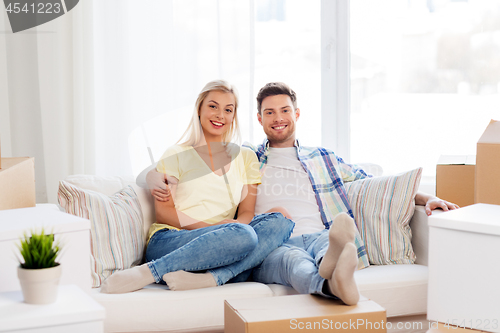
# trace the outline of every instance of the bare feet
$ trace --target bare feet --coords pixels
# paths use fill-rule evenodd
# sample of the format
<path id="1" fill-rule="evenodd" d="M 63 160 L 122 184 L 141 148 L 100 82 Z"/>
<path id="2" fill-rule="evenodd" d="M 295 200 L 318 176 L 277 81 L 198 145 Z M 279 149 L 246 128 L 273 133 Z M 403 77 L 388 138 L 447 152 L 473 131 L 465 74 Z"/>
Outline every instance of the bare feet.
<path id="1" fill-rule="evenodd" d="M 327 279 L 331 278 L 343 249 L 347 243 L 354 243 L 355 233 L 356 228 L 354 220 L 346 213 L 340 213 L 335 218 L 329 231 L 329 246 L 321 262 L 319 269 L 319 274 L 322 278 Z"/>
<path id="2" fill-rule="evenodd" d="M 147 285 L 156 282 L 147 264 L 143 264 L 123 271 L 116 272 L 106 279 L 101 286 L 101 293 L 108 293 L 112 294 L 119 293 L 125 293 L 135 291 L 141 289 Z"/>
<path id="3" fill-rule="evenodd" d="M 359 300 L 359 292 L 354 277 L 354 273 L 357 268 L 357 251 L 356 246 L 352 243 L 347 243 L 344 248 L 339 258 L 335 269 L 330 279 L 327 280 L 329 289 L 332 294 L 340 298 L 346 305 L 355 305 Z"/>
<path id="4" fill-rule="evenodd" d="M 187 290 L 205 288 L 212 287 L 216 287 L 217 284 L 212 274 L 208 272 L 204 273 L 194 273 L 182 271 L 175 271 L 163 275 L 163 279 L 167 284 L 170 290 Z"/>

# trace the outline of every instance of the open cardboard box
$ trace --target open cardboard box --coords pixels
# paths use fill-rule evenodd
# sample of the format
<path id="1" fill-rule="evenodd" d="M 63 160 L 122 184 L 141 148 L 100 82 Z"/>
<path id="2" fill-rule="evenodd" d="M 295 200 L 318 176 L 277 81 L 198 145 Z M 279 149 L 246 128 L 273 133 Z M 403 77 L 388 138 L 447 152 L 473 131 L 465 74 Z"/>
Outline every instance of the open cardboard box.
<path id="1" fill-rule="evenodd" d="M 266 333 L 302 331 L 313 332 L 320 332 L 336 330 L 346 332 L 386 332 L 386 310 L 373 301 L 363 298 L 354 306 L 347 306 L 338 300 L 334 300 L 314 295 L 289 295 L 264 298 L 225 300 L 224 316 L 226 333 Z"/>

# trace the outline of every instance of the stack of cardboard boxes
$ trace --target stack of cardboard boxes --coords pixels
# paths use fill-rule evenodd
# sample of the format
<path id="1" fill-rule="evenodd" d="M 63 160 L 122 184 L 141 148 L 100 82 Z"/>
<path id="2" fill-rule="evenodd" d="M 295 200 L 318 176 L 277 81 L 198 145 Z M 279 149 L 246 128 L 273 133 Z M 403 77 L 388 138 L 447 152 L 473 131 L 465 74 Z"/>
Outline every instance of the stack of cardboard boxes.
<path id="1" fill-rule="evenodd" d="M 21 208 L 30 207 L 34 207 L 36 203 L 34 168 L 34 158 L 27 157 L 9 158 L 2 158 L 0 150 L 0 210 Z"/>
<path id="2" fill-rule="evenodd" d="M 500 121 L 492 120 L 477 143 L 477 156 L 442 156 L 438 163 L 436 171 L 436 195 L 441 198 L 457 204 L 462 207 L 468 206 L 477 203 L 484 203 L 500 205 Z"/>

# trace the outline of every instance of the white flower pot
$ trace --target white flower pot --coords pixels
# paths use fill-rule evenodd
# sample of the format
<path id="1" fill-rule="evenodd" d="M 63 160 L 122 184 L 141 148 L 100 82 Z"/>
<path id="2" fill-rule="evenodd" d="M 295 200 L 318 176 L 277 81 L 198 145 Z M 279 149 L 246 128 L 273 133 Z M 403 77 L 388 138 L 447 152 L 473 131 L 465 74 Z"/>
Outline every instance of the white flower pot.
<path id="1" fill-rule="evenodd" d="M 20 282 L 24 299 L 26 303 L 33 304 L 46 304 L 55 302 L 57 298 L 58 286 L 61 273 L 61 265 L 58 264 L 57 266 L 43 269 L 25 269 L 21 267 L 18 267 L 18 275 Z"/>

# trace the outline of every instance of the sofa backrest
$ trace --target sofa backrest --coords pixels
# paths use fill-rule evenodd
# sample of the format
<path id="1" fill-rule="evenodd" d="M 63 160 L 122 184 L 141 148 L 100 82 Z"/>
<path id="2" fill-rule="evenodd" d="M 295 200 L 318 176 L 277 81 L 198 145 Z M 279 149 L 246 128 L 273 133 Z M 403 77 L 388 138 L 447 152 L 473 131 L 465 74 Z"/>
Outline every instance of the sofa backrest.
<path id="1" fill-rule="evenodd" d="M 63 180 L 80 188 L 99 192 L 109 196 L 110 196 L 119 191 L 123 188 L 129 185 L 133 188 L 137 195 L 140 202 L 143 216 L 144 226 L 144 231 L 143 235 L 146 241 L 151 224 L 155 222 L 155 214 L 153 198 L 149 191 L 136 185 L 134 177 L 127 177 L 109 176 L 109 177 L 90 175 L 72 175 Z"/>

